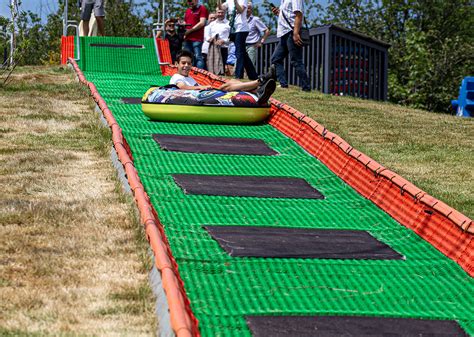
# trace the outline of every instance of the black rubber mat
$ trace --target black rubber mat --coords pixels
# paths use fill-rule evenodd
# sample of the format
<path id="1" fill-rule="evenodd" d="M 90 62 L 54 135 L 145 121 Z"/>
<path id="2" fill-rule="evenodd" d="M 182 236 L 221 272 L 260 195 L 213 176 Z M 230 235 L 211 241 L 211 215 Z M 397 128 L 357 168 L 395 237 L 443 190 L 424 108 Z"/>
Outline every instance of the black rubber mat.
<path id="1" fill-rule="evenodd" d="M 136 49 L 144 49 L 144 45 L 135 45 L 117 44 L 90 44 L 91 47 L 100 47 L 117 48 Z"/>
<path id="2" fill-rule="evenodd" d="M 293 228 L 259 227 L 243 226 L 204 226 L 211 235 L 229 255 L 236 257 L 288 258 L 340 259 L 359 259 L 384 260 L 403 259 L 403 257 L 387 245 L 379 241 L 367 232 L 358 230 L 299 229 Z"/>
<path id="3" fill-rule="evenodd" d="M 189 136 L 162 134 L 154 134 L 153 138 L 160 146 L 162 148 L 169 151 L 173 151 L 193 153 L 214 154 L 245 155 L 277 155 L 278 153 L 269 147 L 263 140 L 259 139 L 238 138 L 218 137 Z"/>
<path id="4" fill-rule="evenodd" d="M 438 337 L 451 336 L 468 336 L 456 321 L 440 320 L 429 320 L 402 318 L 370 317 L 338 316 L 247 316 L 247 323 L 254 337 L 286 337 L 290 336 L 295 337 L 329 337 L 352 336 L 356 337 L 369 336 L 388 336 L 393 337 L 398 336 L 402 336 L 406 337 L 411 336 L 434 336 Z"/>
<path id="5" fill-rule="evenodd" d="M 142 98 L 138 97 L 124 97 L 126 98 L 122 98 L 121 101 L 126 104 L 141 104 Z"/>
<path id="6" fill-rule="evenodd" d="M 176 183 L 183 189 L 186 194 L 201 195 L 229 196 L 246 197 L 279 198 L 294 198 L 317 199 L 324 199 L 324 196 L 303 179 L 299 178 L 273 177 L 241 176 L 192 175 L 183 174 L 174 174 L 173 176 Z"/>

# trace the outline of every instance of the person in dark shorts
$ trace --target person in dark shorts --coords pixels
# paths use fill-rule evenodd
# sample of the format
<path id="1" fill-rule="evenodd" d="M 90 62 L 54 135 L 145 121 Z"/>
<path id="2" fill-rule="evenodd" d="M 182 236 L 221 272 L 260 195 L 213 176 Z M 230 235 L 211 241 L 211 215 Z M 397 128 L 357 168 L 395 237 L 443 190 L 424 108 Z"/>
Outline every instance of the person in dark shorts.
<path id="1" fill-rule="evenodd" d="M 91 17 L 92 11 L 94 11 L 94 15 L 96 19 L 98 31 L 99 36 L 105 36 L 105 24 L 104 26 L 105 11 L 104 4 L 105 0 L 82 0 L 81 5 L 81 19 L 84 25 L 84 35 L 87 36 L 89 35 L 89 22 Z"/>

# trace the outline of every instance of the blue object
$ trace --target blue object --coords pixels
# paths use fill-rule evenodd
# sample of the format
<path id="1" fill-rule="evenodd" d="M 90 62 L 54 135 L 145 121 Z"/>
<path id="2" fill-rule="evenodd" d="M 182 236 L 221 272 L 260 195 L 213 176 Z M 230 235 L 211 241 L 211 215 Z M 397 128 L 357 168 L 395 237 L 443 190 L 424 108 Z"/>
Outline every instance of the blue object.
<path id="1" fill-rule="evenodd" d="M 474 77 L 465 77 L 462 82 L 459 91 L 459 96 L 457 100 L 452 100 L 451 103 L 453 109 L 456 110 L 456 116 L 461 117 L 472 117 L 474 114 Z"/>

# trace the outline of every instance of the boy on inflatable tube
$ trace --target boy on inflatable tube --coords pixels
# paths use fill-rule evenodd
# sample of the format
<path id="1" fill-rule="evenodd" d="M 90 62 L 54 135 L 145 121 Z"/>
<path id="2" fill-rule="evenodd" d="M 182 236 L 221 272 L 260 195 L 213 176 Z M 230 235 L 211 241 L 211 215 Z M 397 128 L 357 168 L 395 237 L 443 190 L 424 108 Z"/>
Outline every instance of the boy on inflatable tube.
<path id="1" fill-rule="evenodd" d="M 257 96 L 259 105 L 263 105 L 267 104 L 270 97 L 276 89 L 276 74 L 274 66 L 272 65 L 266 74 L 262 75 L 256 80 L 244 82 L 234 79 L 227 82 L 220 86 L 217 90 L 226 91 L 243 91 L 254 92 Z M 200 86 L 192 77 L 188 76 L 192 66 L 193 58 L 193 54 L 186 50 L 181 50 L 176 57 L 176 62 L 178 69 L 177 73 L 171 77 L 169 84 L 176 85 L 179 89 L 188 90 L 207 90 L 214 89 L 210 86 Z"/>

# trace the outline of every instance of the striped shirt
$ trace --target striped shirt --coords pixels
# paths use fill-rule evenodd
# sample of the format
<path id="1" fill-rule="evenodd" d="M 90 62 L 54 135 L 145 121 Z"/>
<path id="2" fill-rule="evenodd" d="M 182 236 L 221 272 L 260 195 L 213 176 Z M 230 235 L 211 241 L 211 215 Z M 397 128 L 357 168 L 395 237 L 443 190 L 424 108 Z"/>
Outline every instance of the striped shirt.
<path id="1" fill-rule="evenodd" d="M 277 35 L 278 38 L 284 35 L 293 30 L 295 18 L 296 17 L 295 12 L 299 12 L 304 13 L 303 4 L 303 0 L 282 0 L 280 8 L 280 12 L 278 20 Z M 283 12 L 286 17 L 291 24 L 291 27 L 283 16 Z"/>

